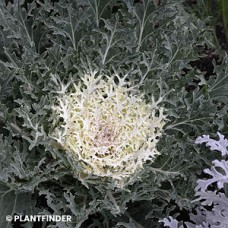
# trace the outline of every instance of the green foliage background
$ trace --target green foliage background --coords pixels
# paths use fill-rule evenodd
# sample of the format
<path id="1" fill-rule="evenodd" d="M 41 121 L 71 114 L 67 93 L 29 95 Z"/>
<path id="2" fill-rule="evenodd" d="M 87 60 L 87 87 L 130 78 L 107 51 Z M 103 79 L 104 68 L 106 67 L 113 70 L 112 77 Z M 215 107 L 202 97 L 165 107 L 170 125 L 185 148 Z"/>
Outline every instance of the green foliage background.
<path id="1" fill-rule="evenodd" d="M 58 227 L 160 227 L 158 220 L 178 212 L 189 211 L 195 206 L 192 202 L 197 178 L 215 157 L 215 155 L 193 144 L 196 137 L 203 134 L 215 134 L 217 129 L 227 135 L 228 57 L 224 54 L 220 54 L 220 66 L 214 61 L 214 73 L 207 78 L 197 67 L 192 67 L 194 61 L 204 57 L 204 49 L 215 49 L 213 36 L 206 20 L 202 21 L 186 11 L 181 1 L 172 0 L 160 1 L 104 0 L 61 0 L 57 2 L 36 0 L 30 3 L 18 0 L 11 4 L 0 3 L 0 143 L 0 227 L 13 227 L 5 221 L 5 215 L 16 214 L 67 214 L 73 216 L 73 223 L 58 223 Z M 98 70 L 100 74 L 112 75 L 116 73 L 138 85 L 149 101 L 153 94 L 155 98 L 164 97 L 163 106 L 167 109 L 168 121 L 158 147 L 161 154 L 153 164 L 146 163 L 144 169 L 127 181 L 123 189 L 116 188 L 111 181 L 107 181 L 92 177 L 79 180 L 72 175 L 75 165 L 55 144 L 48 135 L 54 130 L 52 107 L 59 92 L 64 92 L 69 83 L 78 81 L 87 71 Z M 57 227 L 54 223 L 45 224 L 41 227 Z M 33 227 L 33 223 L 26 223 L 23 227 Z"/>

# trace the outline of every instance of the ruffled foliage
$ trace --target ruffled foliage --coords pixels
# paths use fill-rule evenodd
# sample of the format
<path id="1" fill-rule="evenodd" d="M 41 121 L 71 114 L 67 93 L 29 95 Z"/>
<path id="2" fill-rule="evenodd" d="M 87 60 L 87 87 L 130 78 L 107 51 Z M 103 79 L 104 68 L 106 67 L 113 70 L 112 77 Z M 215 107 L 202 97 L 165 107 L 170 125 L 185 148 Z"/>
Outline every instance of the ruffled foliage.
<path id="1" fill-rule="evenodd" d="M 202 170 L 218 158 L 218 154 L 199 149 L 194 143 L 196 136 L 204 134 L 212 134 L 218 131 L 227 133 L 227 99 L 228 59 L 225 54 L 220 60 L 221 66 L 213 62 L 214 74 L 206 78 L 204 73 L 194 67 L 192 63 L 200 59 L 205 48 L 214 48 L 214 40 L 206 20 L 202 21 L 186 11 L 181 1 L 171 0 L 157 1 L 147 0 L 141 1 L 125 0 L 121 1 L 99 0 L 43 0 L 25 1 L 15 0 L 13 1 L 0 1 L 0 146 L 0 227 L 11 227 L 11 223 L 7 223 L 4 216 L 16 214 L 41 214 L 72 215 L 72 223 L 43 223 L 42 227 L 160 227 L 158 220 L 173 214 L 180 210 L 191 210 L 195 205 L 192 201 L 196 181 Z M 111 97 L 105 97 L 105 92 L 97 88 L 96 93 L 88 97 L 88 105 L 93 107 L 104 96 L 99 108 L 106 118 L 114 118 L 120 132 L 116 132 L 119 144 L 126 147 L 130 156 L 140 148 L 148 148 L 147 154 L 139 153 L 140 159 L 125 163 L 121 163 L 117 173 L 127 174 L 119 189 L 114 178 L 107 178 L 104 174 L 104 170 L 98 171 L 97 167 L 107 161 L 101 156 L 111 156 L 109 149 L 108 155 L 98 155 L 102 150 L 98 150 L 94 156 L 96 167 L 89 172 L 82 171 L 92 167 L 88 163 L 78 162 L 71 155 L 80 148 L 79 140 L 74 141 L 71 133 L 76 137 L 79 132 L 86 128 L 85 118 L 94 118 L 94 111 L 91 116 L 87 112 L 76 125 L 70 123 L 82 113 L 75 106 L 80 105 L 79 98 L 69 94 L 79 93 L 84 96 L 87 88 L 85 84 L 92 72 L 96 72 L 95 78 L 101 76 L 104 84 L 112 79 L 116 85 L 113 89 L 117 93 Z M 112 110 L 110 105 L 118 93 L 131 108 L 119 119 L 127 121 L 124 132 L 117 120 L 117 110 Z M 109 145 L 111 138 L 107 136 L 106 131 L 114 131 L 112 125 L 104 130 L 101 123 L 99 132 L 94 142 L 97 147 Z M 81 141 L 83 148 L 88 147 L 88 139 L 94 135 L 96 125 L 91 125 L 91 132 L 81 134 L 87 141 Z M 165 110 L 166 124 L 154 123 L 155 119 L 163 118 L 161 107 Z M 225 174 L 216 168 L 211 171 L 216 180 Z M 153 132 L 158 137 L 152 146 L 148 141 Z M 81 154 L 84 160 L 89 158 L 87 153 L 91 153 L 90 147 Z M 136 127 L 143 136 L 130 137 Z M 117 164 L 106 163 L 109 171 Z M 133 163 L 141 165 L 140 169 L 133 168 Z M 147 107 L 151 107 L 150 117 L 147 116 Z M 140 124 L 140 117 L 145 118 L 145 123 Z M 123 80 L 127 86 L 118 87 Z M 134 93 L 126 90 L 134 87 Z M 68 148 L 73 140 L 73 149 Z M 28 222 L 24 227 L 33 227 Z M 145 140 L 143 145 L 138 139 Z M 152 154 L 160 152 L 158 157 Z M 220 184 L 225 182 L 220 178 Z M 119 79 L 113 77 L 118 75 Z"/>
<path id="2" fill-rule="evenodd" d="M 219 161 L 214 159 L 211 169 L 205 169 L 203 172 L 211 176 L 211 178 L 205 179 L 199 179 L 197 182 L 197 186 L 195 189 L 196 193 L 195 196 L 197 197 L 194 201 L 200 203 L 196 207 L 194 214 L 190 214 L 190 222 L 186 222 L 185 224 L 187 228 L 191 228 L 195 227 L 200 228 L 207 228 L 211 227 L 215 228 L 228 227 L 228 193 L 227 189 L 228 183 L 228 160 L 223 160 Z M 196 144 L 201 144 L 206 142 L 206 145 L 212 150 L 216 150 L 221 152 L 222 156 L 228 156 L 228 143 L 227 139 L 224 139 L 224 135 L 221 135 L 218 131 L 219 140 L 211 139 L 208 135 L 204 135 L 196 139 Z M 177 220 L 170 216 L 168 217 L 170 218 L 161 220 L 166 227 L 175 228 L 183 228 L 184 226 L 180 224 Z M 209 190 L 212 184 L 216 184 L 216 189 L 214 186 L 214 191 Z"/>
<path id="3" fill-rule="evenodd" d="M 95 76 L 96 72 L 91 73 L 93 74 L 85 75 L 82 79 L 83 83 L 74 84 L 74 91 L 63 95 L 62 97 L 58 97 L 58 105 L 52 108 L 57 111 L 52 114 L 58 114 L 56 118 L 62 118 L 63 122 L 59 127 L 55 129 L 55 137 L 51 136 L 59 142 L 76 163 L 80 163 L 83 169 L 82 172 L 103 177 L 109 177 L 123 182 L 125 178 L 134 173 L 137 169 L 142 168 L 145 162 L 154 160 L 154 157 L 159 153 L 156 148 L 162 129 L 165 124 L 165 117 L 162 107 L 158 107 L 158 103 L 163 101 L 160 97 L 158 102 L 146 104 L 142 97 L 130 84 L 119 78 L 119 84 L 114 81 L 115 77 L 111 77 L 108 79 L 102 79 L 102 76 Z"/>

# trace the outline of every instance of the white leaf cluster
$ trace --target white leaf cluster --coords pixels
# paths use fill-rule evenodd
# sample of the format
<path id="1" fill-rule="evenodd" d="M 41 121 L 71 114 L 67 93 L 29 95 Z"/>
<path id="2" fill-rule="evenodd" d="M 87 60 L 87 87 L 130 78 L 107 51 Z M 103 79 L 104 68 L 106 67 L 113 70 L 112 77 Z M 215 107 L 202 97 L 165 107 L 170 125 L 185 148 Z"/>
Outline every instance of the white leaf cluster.
<path id="1" fill-rule="evenodd" d="M 110 177 L 117 180 L 121 180 L 133 174 L 138 168 L 142 168 L 144 163 L 149 160 L 152 161 L 159 153 L 156 148 L 157 143 L 162 133 L 166 118 L 164 114 L 164 109 L 158 106 L 158 102 L 146 103 L 142 95 L 135 88 L 118 76 L 108 77 L 100 76 L 96 76 L 96 72 L 83 76 L 80 82 L 74 85 L 74 89 L 70 92 L 58 97 L 58 104 L 53 108 L 58 117 L 63 119 L 62 125 L 58 126 L 52 136 L 55 139 L 60 143 L 65 150 L 67 154 L 73 158 L 75 162 L 81 164 L 85 173 L 103 177 Z M 114 81 L 118 78 L 118 84 Z"/>

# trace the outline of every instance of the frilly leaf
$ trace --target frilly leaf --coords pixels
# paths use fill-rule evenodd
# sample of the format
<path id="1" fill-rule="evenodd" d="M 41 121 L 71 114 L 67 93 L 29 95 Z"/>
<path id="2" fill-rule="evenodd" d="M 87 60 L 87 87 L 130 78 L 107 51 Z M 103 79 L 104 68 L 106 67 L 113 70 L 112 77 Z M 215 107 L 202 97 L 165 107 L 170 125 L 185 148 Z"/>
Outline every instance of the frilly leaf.
<path id="1" fill-rule="evenodd" d="M 199 180 L 197 181 L 198 185 L 196 188 L 196 191 L 205 191 L 208 187 L 210 185 L 216 182 L 219 189 L 223 188 L 224 184 L 224 183 L 228 183 L 228 161 L 223 160 L 221 161 L 216 160 L 212 163 L 216 166 L 214 166 L 210 169 L 205 169 L 204 172 L 212 176 L 212 178 L 211 179 L 203 180 Z M 217 168 L 221 168 L 221 170 L 219 169 Z"/>
<path id="2" fill-rule="evenodd" d="M 221 152 L 222 156 L 228 155 L 228 148 L 227 150 L 228 144 L 228 140 L 223 138 L 225 137 L 224 136 L 218 132 L 217 133 L 219 137 L 219 141 L 211 139 L 208 135 L 203 135 L 201 138 L 201 136 L 196 139 L 195 143 L 198 144 L 206 143 L 206 146 L 210 147 L 211 150 L 216 150 Z"/>

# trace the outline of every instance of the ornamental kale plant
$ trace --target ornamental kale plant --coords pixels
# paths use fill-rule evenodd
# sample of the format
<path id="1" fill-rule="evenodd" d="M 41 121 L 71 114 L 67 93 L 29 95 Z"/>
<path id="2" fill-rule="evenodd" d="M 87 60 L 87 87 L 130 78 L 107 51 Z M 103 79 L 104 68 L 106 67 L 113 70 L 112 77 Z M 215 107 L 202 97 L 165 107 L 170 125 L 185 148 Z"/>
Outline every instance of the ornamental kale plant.
<path id="1" fill-rule="evenodd" d="M 66 152 L 71 154 L 72 159 L 81 164 L 83 173 L 88 174 L 94 173 L 97 176 L 106 177 L 110 177 L 119 181 L 119 183 L 124 182 L 124 178 L 129 176 L 139 168 L 143 166 L 143 162 L 150 160 L 157 154 L 156 145 L 162 129 L 165 124 L 165 118 L 162 108 L 158 108 L 158 102 L 154 102 L 150 105 L 145 103 L 141 96 L 137 96 L 136 92 L 133 87 L 117 76 L 119 82 L 117 86 L 113 77 L 109 77 L 108 80 L 102 79 L 102 76 L 95 77 L 96 71 L 91 74 L 85 75 L 82 84 L 74 85 L 74 91 L 69 94 L 64 93 L 62 97 L 58 97 L 59 104 L 53 108 L 58 112 L 57 119 L 62 118 L 64 123 L 57 128 L 53 138 L 64 148 Z"/>
<path id="2" fill-rule="evenodd" d="M 205 58 L 205 52 L 215 49 L 213 36 L 207 23 L 188 13 L 182 1 L 170 0 L 157 1 L 147 0 L 140 1 L 126 0 L 121 1 L 113 0 L 36 0 L 32 1 L 14 0 L 7 3 L 0 1 L 0 166 L 0 227 L 17 227 L 15 221 L 6 221 L 6 215 L 72 215 L 72 222 L 62 222 L 22 223 L 21 227 L 98 227 L 162 227 L 160 219 L 194 209 L 196 203 L 192 202 L 195 192 L 195 184 L 202 170 L 218 157 L 214 153 L 199 149 L 194 142 L 197 135 L 227 132 L 228 58 L 226 54 L 214 52 L 218 57 L 218 61 L 212 60 L 213 72 L 209 75 L 202 71 L 197 62 Z M 226 166 L 216 162 L 215 166 Z"/>

